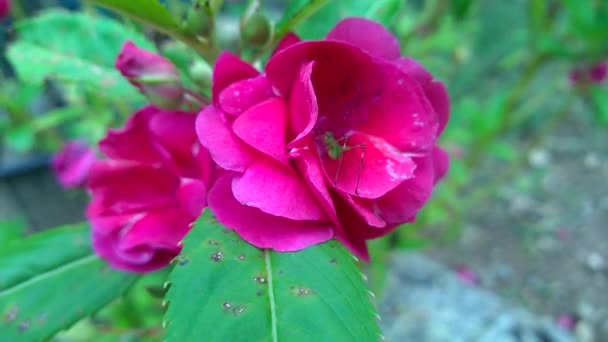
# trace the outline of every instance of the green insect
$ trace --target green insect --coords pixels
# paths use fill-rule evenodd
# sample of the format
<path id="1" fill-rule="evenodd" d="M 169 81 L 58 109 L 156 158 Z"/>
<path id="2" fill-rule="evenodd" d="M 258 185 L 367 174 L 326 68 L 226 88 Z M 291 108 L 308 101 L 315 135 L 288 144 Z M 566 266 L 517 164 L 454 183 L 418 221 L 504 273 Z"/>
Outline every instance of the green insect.
<path id="1" fill-rule="evenodd" d="M 355 149 L 360 148 L 362 149 L 359 162 L 359 167 L 355 191 L 355 195 L 359 196 L 358 189 L 364 162 L 366 147 L 365 143 L 351 146 L 347 146 L 349 136 L 348 134 L 339 139 L 335 139 L 331 131 L 323 134 L 323 143 L 326 149 L 328 156 L 333 160 L 338 160 L 338 165 L 334 179 L 334 188 L 337 188 L 338 177 L 340 173 L 345 152 Z M 342 144 L 339 143 L 343 140 Z"/>

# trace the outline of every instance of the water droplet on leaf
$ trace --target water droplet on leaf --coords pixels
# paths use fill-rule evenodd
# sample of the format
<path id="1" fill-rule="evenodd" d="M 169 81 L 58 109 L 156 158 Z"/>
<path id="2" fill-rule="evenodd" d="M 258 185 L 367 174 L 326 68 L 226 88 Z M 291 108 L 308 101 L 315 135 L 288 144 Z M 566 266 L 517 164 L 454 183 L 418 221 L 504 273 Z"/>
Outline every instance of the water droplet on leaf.
<path id="1" fill-rule="evenodd" d="M 267 281 L 265 277 L 261 276 L 256 276 L 255 278 L 254 276 L 254 281 L 260 284 L 266 284 Z"/>
<path id="2" fill-rule="evenodd" d="M 222 261 L 223 257 L 223 253 L 222 251 L 218 251 L 218 252 L 211 254 L 210 259 L 215 262 L 217 262 Z"/>
<path id="3" fill-rule="evenodd" d="M 232 308 L 232 304 L 228 302 L 224 302 L 223 304 L 223 308 L 228 310 Z"/>

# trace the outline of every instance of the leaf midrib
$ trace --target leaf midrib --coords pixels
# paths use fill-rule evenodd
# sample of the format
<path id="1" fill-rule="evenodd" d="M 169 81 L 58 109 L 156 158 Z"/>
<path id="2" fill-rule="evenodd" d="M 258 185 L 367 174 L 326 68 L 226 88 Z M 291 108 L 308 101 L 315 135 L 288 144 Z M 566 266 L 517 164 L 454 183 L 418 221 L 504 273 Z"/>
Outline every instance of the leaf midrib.
<path id="1" fill-rule="evenodd" d="M 267 275 L 268 289 L 268 295 L 270 307 L 271 318 L 271 322 L 272 342 L 278 342 L 278 336 L 276 308 L 276 304 L 274 296 L 272 265 L 270 258 L 270 254 L 268 249 L 264 249 L 264 257 Z"/>
<path id="2" fill-rule="evenodd" d="M 49 269 L 26 280 L 18 283 L 4 290 L 0 291 L 0 297 L 5 296 L 11 295 L 11 294 L 29 286 L 49 278 L 53 276 L 70 270 L 86 263 L 97 260 L 97 256 L 91 253 L 76 259 L 67 263 L 64 263 L 56 267 Z"/>

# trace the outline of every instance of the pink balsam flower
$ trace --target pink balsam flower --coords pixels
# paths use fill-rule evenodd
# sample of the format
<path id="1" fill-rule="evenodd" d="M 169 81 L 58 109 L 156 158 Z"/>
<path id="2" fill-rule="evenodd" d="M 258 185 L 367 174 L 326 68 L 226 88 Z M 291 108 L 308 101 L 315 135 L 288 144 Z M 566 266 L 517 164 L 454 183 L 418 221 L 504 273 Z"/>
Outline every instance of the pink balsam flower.
<path id="1" fill-rule="evenodd" d="M 265 75 L 227 51 L 219 56 L 213 74 L 213 104 L 199 114 L 196 125 L 199 138 L 217 164 L 227 171 L 209 191 L 209 207 L 218 220 L 255 246 L 282 251 L 295 251 L 336 237 L 355 254 L 365 259 L 369 258 L 366 241 L 387 234 L 401 224 L 414 221 L 417 213 L 428 200 L 435 184 L 447 172 L 449 156 L 435 145 L 449 118 L 449 100 L 445 87 L 413 59 L 400 56 L 399 41 L 380 24 L 359 17 L 342 20 L 322 41 L 301 41 L 292 33 L 284 39 L 268 62 Z"/>
<path id="2" fill-rule="evenodd" d="M 87 209 L 87 216 L 92 226 L 93 246 L 98 255 L 105 259 L 115 268 L 136 272 L 149 272 L 166 266 L 182 249 L 178 244 L 190 229 L 192 223 L 201 213 L 206 204 L 206 194 L 212 180 L 214 167 L 207 151 L 198 143 L 195 133 L 195 115 L 191 113 L 161 110 L 153 106 L 147 106 L 137 112 L 129 119 L 124 128 L 110 130 L 107 135 L 99 144 L 100 149 L 108 158 L 96 162 L 91 170 L 88 186 L 92 199 Z"/>
<path id="3" fill-rule="evenodd" d="M 96 157 L 95 151 L 85 142 L 76 140 L 66 142 L 60 151 L 54 155 L 51 165 L 53 171 L 57 179 L 64 189 L 72 188 L 81 186 L 85 183 L 91 167 L 95 161 Z"/>

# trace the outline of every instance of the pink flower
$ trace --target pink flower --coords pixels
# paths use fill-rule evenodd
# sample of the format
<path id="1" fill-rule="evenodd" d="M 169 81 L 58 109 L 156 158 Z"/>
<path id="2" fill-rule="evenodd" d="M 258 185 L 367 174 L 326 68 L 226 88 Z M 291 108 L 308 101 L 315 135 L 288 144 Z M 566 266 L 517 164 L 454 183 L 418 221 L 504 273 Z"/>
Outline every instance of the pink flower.
<path id="1" fill-rule="evenodd" d="M 96 157 L 95 151 L 84 142 L 80 141 L 68 141 L 62 148 L 53 158 L 51 165 L 55 175 L 61 185 L 65 188 L 72 188 L 84 185 L 89 173 L 91 167 L 95 161 Z"/>
<path id="2" fill-rule="evenodd" d="M 461 281 L 469 285 L 478 285 L 479 283 L 479 278 L 476 272 L 474 271 L 469 267 L 465 265 L 459 265 L 455 270 L 456 274 Z"/>
<path id="3" fill-rule="evenodd" d="M 166 266 L 180 251 L 178 244 L 189 230 L 192 222 L 199 216 L 206 205 L 206 194 L 212 180 L 214 168 L 208 153 L 197 141 L 194 127 L 195 115 L 191 113 L 162 110 L 149 105 L 134 114 L 122 129 L 110 130 L 107 135 L 99 144 L 100 149 L 109 158 L 96 162 L 91 171 L 88 186 L 92 199 L 86 212 L 92 226 L 93 246 L 97 253 L 114 267 L 132 272 L 149 272 Z"/>
<path id="4" fill-rule="evenodd" d="M 294 35 L 287 36 L 269 61 L 264 75 L 232 54 L 225 52 L 218 58 L 213 77 L 213 104 L 199 114 L 196 125 L 201 144 L 209 149 L 212 157 L 220 167 L 230 172 L 219 178 L 208 194 L 209 206 L 219 221 L 256 246 L 281 251 L 298 250 L 336 237 L 358 256 L 368 260 L 366 240 L 383 236 L 401 224 L 414 221 L 417 213 L 429 198 L 435 183 L 446 173 L 449 156 L 435 145 L 446 124 L 449 114 L 449 100 L 445 87 L 413 59 L 401 56 L 397 40 L 382 26 L 366 19 L 350 18 L 342 21 L 321 41 L 301 41 Z"/>
<path id="5" fill-rule="evenodd" d="M 181 85 L 179 73 L 175 66 L 167 59 L 152 52 L 140 48 L 129 41 L 124 44 L 115 64 L 116 67 L 121 73 L 126 78 L 155 104 L 164 108 L 177 106 L 182 102 L 184 90 Z"/>
<path id="6" fill-rule="evenodd" d="M 0 0 L 0 19 L 2 19 L 10 14 L 11 10 L 11 1 L 9 0 Z"/>
<path id="7" fill-rule="evenodd" d="M 605 80 L 608 73 L 608 62 L 600 62 L 591 67 L 589 71 L 589 77 L 593 83 L 600 83 L 604 81 Z"/>

